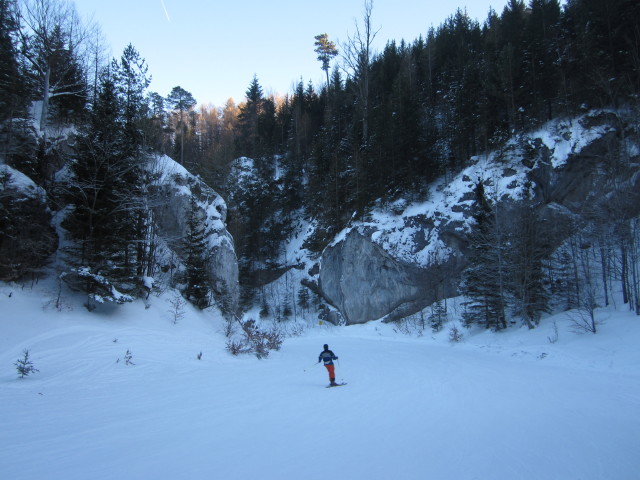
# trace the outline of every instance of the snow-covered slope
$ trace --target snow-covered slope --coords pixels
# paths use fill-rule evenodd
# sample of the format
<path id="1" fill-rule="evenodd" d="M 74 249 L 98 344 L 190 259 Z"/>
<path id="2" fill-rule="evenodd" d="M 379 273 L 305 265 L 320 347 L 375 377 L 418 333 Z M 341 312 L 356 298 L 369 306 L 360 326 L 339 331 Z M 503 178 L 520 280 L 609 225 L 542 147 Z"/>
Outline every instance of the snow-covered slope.
<path id="1" fill-rule="evenodd" d="M 0 478 L 16 480 L 92 479 L 147 480 L 206 478 L 235 479 L 360 479 L 530 479 L 635 480 L 640 469 L 636 446 L 640 427 L 640 321 L 623 308 L 597 312 L 603 323 L 597 335 L 575 334 L 567 317 L 547 318 L 537 330 L 512 329 L 501 334 L 465 331 L 462 343 L 448 343 L 448 329 L 434 336 L 410 337 L 396 333 L 393 326 L 378 322 L 339 328 L 306 324 L 303 335 L 289 339 L 266 360 L 228 355 L 224 347 L 223 322 L 211 313 L 187 309 L 185 317 L 174 325 L 167 297 L 151 297 L 148 308 L 141 302 L 115 308 L 105 305 L 90 314 L 81 306 L 82 300 L 65 293 L 59 310 L 55 309 L 56 288 L 42 283 L 32 288 L 1 283 L 0 298 Z M 324 342 L 338 355 L 337 378 L 349 382 L 346 387 L 326 389 L 327 373 L 315 362 Z M 19 380 L 13 364 L 27 348 L 38 372 Z M 126 365 L 127 351 L 133 364 Z"/>

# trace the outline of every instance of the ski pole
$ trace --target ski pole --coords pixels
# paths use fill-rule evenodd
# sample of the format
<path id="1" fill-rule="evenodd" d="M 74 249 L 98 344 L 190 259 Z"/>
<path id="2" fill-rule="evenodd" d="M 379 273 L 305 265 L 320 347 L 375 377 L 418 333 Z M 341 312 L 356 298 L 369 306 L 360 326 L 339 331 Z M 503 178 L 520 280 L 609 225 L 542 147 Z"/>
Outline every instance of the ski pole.
<path id="1" fill-rule="evenodd" d="M 311 367 L 316 365 L 322 362 L 319 361 L 315 363 L 311 366 L 306 368 L 311 368 Z M 306 369 L 304 369 L 304 372 L 306 372 Z"/>

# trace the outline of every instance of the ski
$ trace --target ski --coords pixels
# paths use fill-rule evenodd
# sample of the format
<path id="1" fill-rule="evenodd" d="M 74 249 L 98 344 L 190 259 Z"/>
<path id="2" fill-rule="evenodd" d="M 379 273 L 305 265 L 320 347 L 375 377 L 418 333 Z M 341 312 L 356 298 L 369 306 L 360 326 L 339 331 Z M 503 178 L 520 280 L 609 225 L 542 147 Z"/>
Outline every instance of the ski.
<path id="1" fill-rule="evenodd" d="M 343 386 L 347 384 L 348 383 L 344 382 L 342 383 L 338 383 L 334 385 L 329 384 L 326 388 L 330 388 L 334 387 Z"/>

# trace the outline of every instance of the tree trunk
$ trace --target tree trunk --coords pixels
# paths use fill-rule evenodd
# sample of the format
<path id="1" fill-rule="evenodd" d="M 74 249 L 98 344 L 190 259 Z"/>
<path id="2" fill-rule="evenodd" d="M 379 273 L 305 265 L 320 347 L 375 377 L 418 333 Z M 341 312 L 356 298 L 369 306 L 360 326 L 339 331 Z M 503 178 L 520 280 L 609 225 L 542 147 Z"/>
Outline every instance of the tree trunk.
<path id="1" fill-rule="evenodd" d="M 602 276 L 602 280 L 604 292 L 603 291 L 604 296 L 605 306 L 609 305 L 608 279 L 608 266 L 607 268 L 608 260 L 606 250 L 602 245 L 600 248 L 601 266 Z"/>
<path id="2" fill-rule="evenodd" d="M 46 142 L 46 130 L 48 123 L 49 97 L 50 99 L 50 77 L 51 69 L 50 64 L 47 64 L 44 80 L 43 88 L 42 101 L 41 114 L 40 125 L 40 129 L 44 136 L 45 144 Z"/>
<path id="3" fill-rule="evenodd" d="M 627 253 L 625 244 L 623 239 L 621 242 L 620 246 L 621 252 L 621 285 L 623 297 L 623 303 L 628 305 L 629 301 L 628 278 L 627 267 Z"/>

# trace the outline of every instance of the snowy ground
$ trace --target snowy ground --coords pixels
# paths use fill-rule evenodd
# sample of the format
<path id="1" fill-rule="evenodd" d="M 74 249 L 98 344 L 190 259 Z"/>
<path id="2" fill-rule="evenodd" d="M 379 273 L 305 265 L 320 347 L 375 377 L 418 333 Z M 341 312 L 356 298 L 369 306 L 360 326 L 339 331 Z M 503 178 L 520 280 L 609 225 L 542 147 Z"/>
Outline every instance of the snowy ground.
<path id="1" fill-rule="evenodd" d="M 225 350 L 220 321 L 192 310 L 177 324 L 173 324 L 166 299 L 153 297 L 147 310 L 142 303 L 87 313 L 78 300 L 68 297 L 62 313 L 47 305 L 55 294 L 0 283 L 0 479 L 17 480 L 253 479 L 359 479 L 624 480 L 640 479 L 640 319 L 622 308 L 598 313 L 606 321 L 597 335 L 572 333 L 566 317 L 556 317 L 559 341 L 551 343 L 553 319 L 547 319 L 535 332 L 517 328 L 503 334 L 466 332 L 462 344 L 448 343 L 448 331 L 419 338 L 402 335 L 379 323 L 343 328 L 323 326 L 308 329 L 301 337 L 290 338 L 266 360 L 230 356 Z M 338 355 L 337 378 L 349 382 L 345 387 L 328 389 L 325 369 L 314 364 L 324 342 Z M 19 380 L 13 363 L 28 349 L 38 372 Z M 135 365 L 125 365 L 124 357 L 128 349 Z"/>

